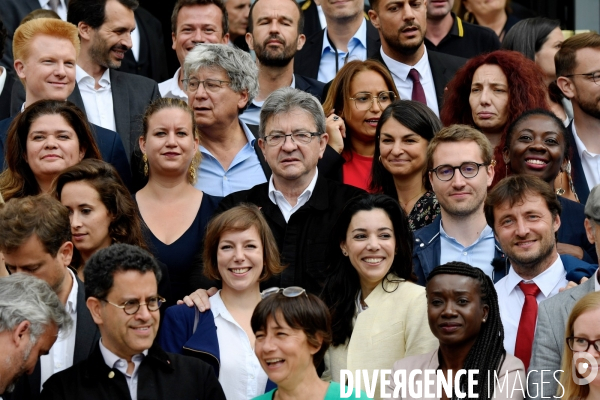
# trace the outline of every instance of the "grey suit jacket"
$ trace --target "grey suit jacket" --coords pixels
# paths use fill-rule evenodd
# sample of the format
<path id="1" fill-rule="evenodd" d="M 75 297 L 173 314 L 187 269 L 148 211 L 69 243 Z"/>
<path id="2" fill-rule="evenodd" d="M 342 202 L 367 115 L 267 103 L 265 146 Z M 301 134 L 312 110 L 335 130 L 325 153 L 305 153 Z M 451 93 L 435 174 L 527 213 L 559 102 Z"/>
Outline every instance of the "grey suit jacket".
<path id="1" fill-rule="evenodd" d="M 558 294 L 544 301 L 539 304 L 536 330 L 533 345 L 528 380 L 529 398 L 534 399 L 551 397 L 557 394 L 560 372 L 554 376 L 555 371 L 560 370 L 563 351 L 565 343 L 565 330 L 569 315 L 576 302 L 587 294 L 595 291 L 595 280 L 598 274 L 594 274 L 589 280 L 578 286 Z"/>
<path id="2" fill-rule="evenodd" d="M 160 93 L 156 82 L 148 78 L 141 76 L 122 72 L 111 69 L 110 75 L 116 130 L 120 135 L 128 157 L 131 162 L 131 154 L 138 147 L 138 139 L 141 134 L 141 129 L 142 117 L 148 105 L 155 99 L 160 97 Z M 68 99 L 85 111 L 85 107 L 78 85 L 76 85 L 74 90 Z"/>
<path id="3" fill-rule="evenodd" d="M 89 310 L 86 305 L 85 290 L 84 284 L 74 273 L 78 283 L 77 300 L 77 312 L 76 331 L 73 361 L 73 365 L 87 359 L 89 355 L 93 352 L 100 338 L 100 333 L 97 326 L 94 321 Z M 4 397 L 9 400 L 25 399 L 30 400 L 34 400 L 40 398 L 41 372 L 41 367 L 39 359 L 32 375 L 24 375 L 19 381 L 12 396 Z"/>

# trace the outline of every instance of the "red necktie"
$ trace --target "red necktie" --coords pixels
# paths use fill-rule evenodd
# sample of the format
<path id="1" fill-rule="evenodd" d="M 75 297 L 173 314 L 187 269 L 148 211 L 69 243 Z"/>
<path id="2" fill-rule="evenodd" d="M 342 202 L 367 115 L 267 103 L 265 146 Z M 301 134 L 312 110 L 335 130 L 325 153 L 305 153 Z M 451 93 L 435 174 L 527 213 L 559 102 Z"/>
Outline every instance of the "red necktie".
<path id="1" fill-rule="evenodd" d="M 426 97 L 424 91 L 423 86 L 422 86 L 419 78 L 419 74 L 417 70 L 413 68 L 409 72 L 408 77 L 413 81 L 412 98 L 413 101 L 417 101 L 427 105 Z"/>
<path id="2" fill-rule="evenodd" d="M 541 291 L 535 283 L 526 283 L 522 280 L 518 285 L 524 294 L 525 296 L 525 301 L 523 306 L 517 333 L 515 349 L 515 356 L 522 360 L 525 366 L 525 371 L 527 371 L 530 362 L 538 309 L 538 305 L 536 297 Z"/>

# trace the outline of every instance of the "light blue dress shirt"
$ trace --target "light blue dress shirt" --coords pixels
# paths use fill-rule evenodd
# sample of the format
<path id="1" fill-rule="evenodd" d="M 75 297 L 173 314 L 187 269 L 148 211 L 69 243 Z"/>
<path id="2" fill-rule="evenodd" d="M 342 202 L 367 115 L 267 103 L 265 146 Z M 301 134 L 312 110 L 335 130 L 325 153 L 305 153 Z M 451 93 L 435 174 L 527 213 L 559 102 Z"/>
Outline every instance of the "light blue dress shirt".
<path id="1" fill-rule="evenodd" d="M 254 186 L 263 183 L 267 181 L 266 177 L 254 148 L 254 143 L 256 139 L 245 123 L 240 120 L 240 124 L 247 138 L 247 142 L 234 158 L 227 171 L 223 168 L 218 160 L 204 147 L 200 145 L 200 150 L 202 157 L 198 170 L 198 179 L 195 187 L 210 195 L 224 197 L 231 193 L 252 188 Z"/>
<path id="2" fill-rule="evenodd" d="M 363 61 L 367 59 L 366 39 L 367 33 L 367 21 L 363 18 L 362 23 L 357 31 L 348 43 L 348 53 L 338 49 L 337 53 L 338 57 L 338 70 L 342 68 L 348 61 L 359 60 Z M 329 82 L 336 76 L 336 53 L 329 41 L 327 27 L 322 35 L 324 35 L 322 52 L 317 80 L 324 82 Z"/>
<path id="3" fill-rule="evenodd" d="M 493 232 L 490 226 L 486 225 L 479 237 L 474 243 L 466 247 L 461 244 L 454 238 L 449 236 L 444 230 L 442 224 L 440 224 L 440 242 L 441 246 L 440 265 L 453 261 L 458 261 L 466 263 L 472 266 L 480 268 L 488 276 L 493 279 L 493 267 L 491 263 L 495 255 L 495 241 Z"/>

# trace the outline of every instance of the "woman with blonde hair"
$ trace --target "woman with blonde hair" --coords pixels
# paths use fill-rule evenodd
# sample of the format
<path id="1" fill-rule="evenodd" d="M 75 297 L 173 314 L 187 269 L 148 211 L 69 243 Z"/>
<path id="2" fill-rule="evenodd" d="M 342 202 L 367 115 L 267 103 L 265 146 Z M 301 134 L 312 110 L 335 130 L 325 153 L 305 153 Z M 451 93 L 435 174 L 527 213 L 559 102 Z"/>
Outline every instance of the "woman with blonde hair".
<path id="1" fill-rule="evenodd" d="M 199 144 L 199 135 L 197 131 L 193 112 L 185 102 L 179 99 L 161 98 L 153 102 L 147 109 L 143 118 L 143 135 L 138 139 L 143 156 L 144 172 L 148 177 L 148 183 L 135 195 L 150 249 L 157 259 L 167 265 L 171 282 L 171 293 L 175 299 L 181 299 L 203 284 L 192 280 L 192 276 L 201 269 L 200 254 L 206 226 L 221 198 L 208 195 L 194 187 L 200 154 L 198 150 Z"/>
<path id="2" fill-rule="evenodd" d="M 562 387 L 558 389 L 556 396 L 565 399 L 600 399 L 600 379 L 598 368 L 600 361 L 600 292 L 594 292 L 586 295 L 577 302 L 570 313 L 565 332 L 565 336 L 567 345 L 564 349 L 561 367 L 562 371 L 560 381 Z"/>

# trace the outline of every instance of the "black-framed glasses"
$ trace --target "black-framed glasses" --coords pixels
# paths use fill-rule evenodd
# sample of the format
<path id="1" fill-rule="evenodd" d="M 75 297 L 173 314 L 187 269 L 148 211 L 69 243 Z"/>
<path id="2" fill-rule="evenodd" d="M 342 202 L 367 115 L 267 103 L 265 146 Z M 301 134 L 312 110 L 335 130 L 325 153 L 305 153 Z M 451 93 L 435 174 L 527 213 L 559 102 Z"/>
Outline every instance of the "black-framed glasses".
<path id="1" fill-rule="evenodd" d="M 230 81 L 226 81 L 211 79 L 207 79 L 203 81 L 199 80 L 195 78 L 188 78 L 186 79 L 182 79 L 181 81 L 183 84 L 185 91 L 196 92 L 201 84 L 202 84 L 207 92 L 215 93 L 225 86 L 231 83 Z"/>
<path id="2" fill-rule="evenodd" d="M 583 338 L 571 336 L 566 339 L 567 344 L 572 351 L 579 352 L 587 352 L 590 346 L 593 345 L 596 351 L 600 353 L 600 339 L 598 339 L 593 341 Z"/>
<path id="3" fill-rule="evenodd" d="M 106 299 L 102 300 L 118 308 L 121 308 L 128 315 L 132 315 L 136 314 L 139 310 L 141 306 L 146 305 L 149 311 L 156 311 L 165 303 L 166 299 L 160 296 L 155 296 L 147 299 L 146 303 L 140 303 L 139 300 L 129 300 L 120 305 L 111 302 Z"/>
<path id="4" fill-rule="evenodd" d="M 441 181 L 450 181 L 454 176 L 456 168 L 458 169 L 463 177 L 469 179 L 474 178 L 478 174 L 480 167 L 490 165 L 486 163 L 464 162 L 460 166 L 442 165 L 435 168 L 429 170 L 429 172 L 435 173 L 436 177 Z"/>
<path id="5" fill-rule="evenodd" d="M 600 85 L 600 71 L 596 71 L 597 72 L 586 73 L 574 74 L 566 75 L 563 76 L 567 77 L 580 76 L 584 76 L 592 79 L 592 80 L 595 84 Z"/>
<path id="6" fill-rule="evenodd" d="M 264 137 L 265 142 L 270 146 L 276 146 L 280 145 L 284 143 L 286 138 L 290 137 L 293 142 L 297 143 L 306 144 L 310 143 L 313 137 L 322 135 L 322 133 L 317 132 L 300 131 L 289 134 L 275 133 Z"/>
<path id="7" fill-rule="evenodd" d="M 389 91 L 384 91 L 379 93 L 375 96 L 368 92 L 360 92 L 355 95 L 355 97 L 350 97 L 351 100 L 354 100 L 355 106 L 358 110 L 363 111 L 369 110 L 372 106 L 374 99 L 377 99 L 380 108 L 383 109 L 389 105 L 395 100 L 396 96 L 393 92 Z"/>
<path id="8" fill-rule="evenodd" d="M 300 296 L 304 293 L 307 297 L 306 291 L 304 288 L 297 286 L 291 286 L 286 288 L 272 287 L 264 290 L 261 294 L 261 298 L 264 299 L 270 296 L 281 292 L 285 297 L 292 298 Z"/>

